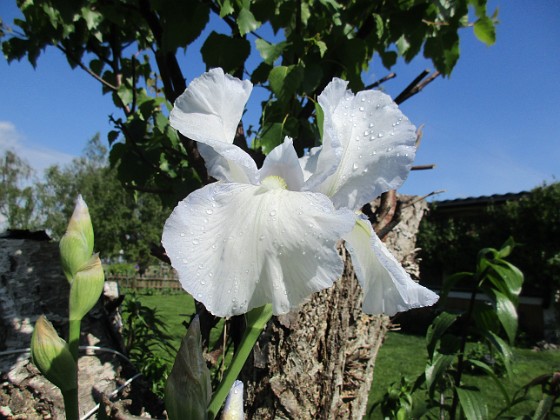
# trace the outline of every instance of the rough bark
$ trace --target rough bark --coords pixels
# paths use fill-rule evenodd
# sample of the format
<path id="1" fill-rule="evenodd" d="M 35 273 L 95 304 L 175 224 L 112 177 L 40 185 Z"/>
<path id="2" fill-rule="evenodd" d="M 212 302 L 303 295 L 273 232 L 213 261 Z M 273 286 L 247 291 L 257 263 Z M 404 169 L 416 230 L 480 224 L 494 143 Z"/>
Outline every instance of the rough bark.
<path id="1" fill-rule="evenodd" d="M 377 353 L 391 324 L 387 316 L 368 316 L 361 312 L 362 292 L 356 280 L 348 254 L 342 249 L 341 253 L 346 265 L 342 278 L 331 288 L 312 296 L 300 311 L 272 319 L 242 374 L 247 390 L 246 406 L 249 419 L 297 419 L 306 418 L 329 419 L 361 419 L 365 414 Z M 419 224 L 426 207 L 425 201 L 414 201 L 415 197 L 400 197 L 398 213 L 402 219 L 385 238 L 386 243 L 396 256 L 413 275 L 417 274 L 418 266 L 415 261 L 415 239 Z M 373 210 L 380 205 L 379 201 L 372 204 Z"/>

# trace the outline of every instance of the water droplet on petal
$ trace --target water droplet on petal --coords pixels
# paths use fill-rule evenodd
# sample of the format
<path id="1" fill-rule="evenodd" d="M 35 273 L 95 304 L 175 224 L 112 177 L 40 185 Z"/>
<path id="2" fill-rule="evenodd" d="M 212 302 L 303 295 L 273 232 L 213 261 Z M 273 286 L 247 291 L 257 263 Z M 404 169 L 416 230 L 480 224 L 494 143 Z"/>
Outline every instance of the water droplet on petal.
<path id="1" fill-rule="evenodd" d="M 379 132 L 377 136 L 379 137 L 377 138 L 379 138 L 383 137 L 383 133 Z"/>
<path id="2" fill-rule="evenodd" d="M 185 235 L 185 233 L 181 232 L 180 235 L 182 237 L 186 236 Z"/>
<path id="3" fill-rule="evenodd" d="M 370 123 L 369 126 L 370 128 L 374 127 L 374 123 Z"/>
<path id="4" fill-rule="evenodd" d="M 192 240 L 193 245 L 198 245 L 200 241 L 199 240 L 195 238 L 195 239 Z"/>
<path id="5" fill-rule="evenodd" d="M 363 173 L 367 173 L 368 172 L 368 168 L 364 168 Z"/>
<path id="6" fill-rule="evenodd" d="M 201 280 L 200 283 L 201 285 L 205 285 L 207 283 L 203 280 Z"/>
<path id="7" fill-rule="evenodd" d="M 213 213 L 213 210 L 211 209 L 207 209 L 206 212 L 209 216 L 210 215 Z"/>
<path id="8" fill-rule="evenodd" d="M 358 169 L 358 164 L 356 163 L 354 163 L 352 167 L 352 168 L 354 171 Z"/>
<path id="9" fill-rule="evenodd" d="M 270 216 L 274 217 L 277 213 L 275 210 L 273 210 L 269 212 Z"/>
<path id="10" fill-rule="evenodd" d="M 365 131 L 364 134 L 364 136 L 367 136 L 365 137 L 369 136 L 369 131 Z"/>
<path id="11" fill-rule="evenodd" d="M 365 108 L 363 107 L 359 107 L 359 111 L 364 112 Z"/>
<path id="12" fill-rule="evenodd" d="M 261 239 L 261 241 L 265 239 L 265 235 L 261 235 L 259 238 L 260 241 Z"/>

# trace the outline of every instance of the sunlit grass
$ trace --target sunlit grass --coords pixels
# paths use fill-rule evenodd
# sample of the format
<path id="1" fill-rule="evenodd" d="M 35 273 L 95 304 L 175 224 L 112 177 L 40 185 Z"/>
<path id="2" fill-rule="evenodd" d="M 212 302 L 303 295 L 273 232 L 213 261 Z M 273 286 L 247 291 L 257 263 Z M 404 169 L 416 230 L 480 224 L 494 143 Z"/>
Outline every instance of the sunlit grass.
<path id="1" fill-rule="evenodd" d="M 424 369 L 427 355 L 424 337 L 394 332 L 390 332 L 380 350 L 376 363 L 370 399 L 370 405 L 374 402 L 380 400 L 391 383 L 399 381 L 402 374 L 414 381 Z M 175 292 L 168 294 L 154 292 L 148 294 L 139 292 L 137 296 L 143 304 L 156 309 L 166 324 L 174 346 L 178 348 L 181 340 L 187 331 L 183 322 L 188 323 L 195 311 L 194 300 L 185 292 Z M 522 386 L 526 384 L 538 375 L 560 370 L 560 352 L 549 351 L 535 352 L 529 349 L 515 348 L 514 377 L 512 381 L 502 377 L 503 384 L 511 395 Z M 475 386 L 483 390 L 483 394 L 489 408 L 489 412 L 492 418 L 504 406 L 503 397 L 494 382 L 486 376 L 465 374 L 464 379 L 465 384 Z M 518 405 L 510 414 L 520 415 L 528 413 L 535 408 L 537 403 L 533 401 Z M 213 331 L 211 342 L 220 338 L 221 326 Z M 380 411 L 376 410 L 369 418 L 374 419 L 382 418 Z M 529 395 L 535 400 L 540 396 L 536 390 Z"/>
<path id="2" fill-rule="evenodd" d="M 427 354 L 424 337 L 394 332 L 390 332 L 380 350 L 377 358 L 370 397 L 370 404 L 380 400 L 390 384 L 400 381 L 401 374 L 413 381 L 423 372 L 426 361 Z M 550 351 L 535 352 L 530 349 L 515 348 L 514 352 L 513 379 L 501 378 L 503 384 L 510 395 L 539 375 L 560 370 L 560 352 Z M 488 406 L 490 417 L 493 418 L 505 404 L 504 399 L 497 386 L 490 377 L 482 375 L 475 375 L 465 374 L 463 378 L 463 383 L 477 387 L 482 390 L 482 394 Z M 518 404 L 509 414 L 516 416 L 532 412 L 536 407 L 540 393 L 536 389 L 528 395 L 534 400 Z M 373 419 L 382 419 L 381 411 L 378 409 L 368 418 Z"/>

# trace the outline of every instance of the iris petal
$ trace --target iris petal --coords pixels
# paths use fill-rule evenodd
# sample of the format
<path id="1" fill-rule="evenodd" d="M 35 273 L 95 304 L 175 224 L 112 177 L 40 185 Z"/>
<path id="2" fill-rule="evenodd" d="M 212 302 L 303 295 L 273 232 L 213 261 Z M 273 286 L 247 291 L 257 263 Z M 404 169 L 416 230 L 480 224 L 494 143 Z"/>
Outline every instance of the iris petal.
<path id="1" fill-rule="evenodd" d="M 254 182 L 257 170 L 256 164 L 249 154 L 233 144 L 237 128 L 243 112 L 245 105 L 252 90 L 252 84 L 248 81 L 242 81 L 224 73 L 222 69 L 213 69 L 193 80 L 184 93 L 178 97 L 170 114 L 170 124 L 185 136 L 199 142 L 199 150 L 205 161 L 209 174 L 216 179 L 235 182 Z"/>
<path id="2" fill-rule="evenodd" d="M 252 84 L 248 81 L 242 81 L 224 73 L 222 69 L 217 68 L 205 73 L 192 81 L 184 93 L 178 97 L 170 114 L 170 122 L 172 126 L 186 136 L 194 140 L 211 146 L 215 143 L 233 143 L 238 124 L 241 118 L 245 105 L 252 90 Z"/>
<path id="3" fill-rule="evenodd" d="M 328 100 L 323 101 L 325 117 L 325 129 L 329 123 L 333 125 L 334 134 L 342 145 L 342 155 L 335 173 L 313 191 L 321 191 L 332 199 L 336 208 L 346 207 L 355 210 L 387 190 L 398 188 L 406 179 L 415 155 L 416 128 L 401 112 L 389 96 L 379 91 L 362 91 L 354 96 L 350 91 L 343 91 L 342 87 L 346 87 L 346 83 L 336 79 L 330 84 L 335 84 L 333 88 L 329 85 L 326 89 Z M 318 172 L 323 169 L 318 165 Z M 321 163 L 321 155 L 317 161 Z"/>
<path id="4" fill-rule="evenodd" d="M 292 138 L 286 137 L 284 143 L 274 148 L 267 156 L 259 173 L 261 181 L 268 176 L 279 176 L 285 181 L 289 189 L 293 191 L 298 191 L 302 188 L 304 180 L 303 172 L 298 159 L 297 154 L 293 146 Z"/>
<path id="5" fill-rule="evenodd" d="M 192 193 L 175 208 L 165 225 L 162 242 L 184 288 L 203 304 L 213 314 L 226 317 L 244 313 L 253 308 L 272 302 L 274 315 L 283 314 L 297 307 L 312 293 L 329 287 L 341 274 L 343 266 L 336 249 L 336 241 L 353 228 L 355 215 L 347 210 L 335 210 L 328 198 L 320 194 L 268 188 L 261 186 L 217 182 L 204 187 Z"/>
<path id="6" fill-rule="evenodd" d="M 428 289 L 414 282 L 374 232 L 369 222 L 362 220 L 358 220 L 353 230 L 344 236 L 347 248 L 351 255 L 357 278 L 364 291 L 363 312 L 370 314 L 379 314 L 384 313 L 390 316 L 409 309 L 434 305 L 439 297 Z"/>

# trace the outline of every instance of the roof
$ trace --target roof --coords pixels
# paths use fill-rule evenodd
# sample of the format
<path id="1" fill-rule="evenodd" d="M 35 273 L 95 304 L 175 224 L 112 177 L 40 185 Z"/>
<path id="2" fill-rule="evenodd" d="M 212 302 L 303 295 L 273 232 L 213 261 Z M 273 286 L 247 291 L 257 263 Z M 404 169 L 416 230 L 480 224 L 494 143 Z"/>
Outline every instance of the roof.
<path id="1" fill-rule="evenodd" d="M 488 196 L 470 197 L 432 202 L 431 205 L 432 211 L 440 214 L 455 213 L 467 213 L 476 212 L 491 205 L 500 205 L 510 201 L 518 200 L 528 195 L 529 191 L 523 191 L 518 193 L 496 194 Z"/>

